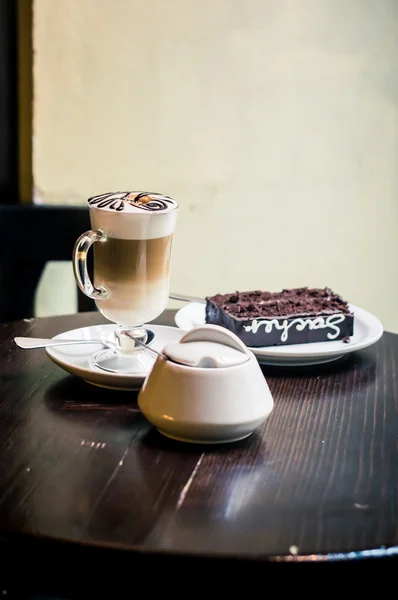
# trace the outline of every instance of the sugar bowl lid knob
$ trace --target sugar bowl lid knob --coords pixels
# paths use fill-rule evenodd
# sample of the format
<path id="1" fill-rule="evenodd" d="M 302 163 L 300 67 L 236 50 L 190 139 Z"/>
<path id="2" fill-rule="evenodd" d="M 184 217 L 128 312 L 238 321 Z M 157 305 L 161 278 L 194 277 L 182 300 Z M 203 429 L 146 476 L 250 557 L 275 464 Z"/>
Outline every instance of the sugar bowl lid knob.
<path id="1" fill-rule="evenodd" d="M 250 357 L 250 352 L 243 342 L 233 333 L 226 329 L 217 325 L 204 325 L 195 328 L 186 333 L 178 342 L 167 344 L 163 350 L 164 354 L 175 362 L 188 366 L 203 368 L 223 368 L 236 366 L 245 363 Z"/>

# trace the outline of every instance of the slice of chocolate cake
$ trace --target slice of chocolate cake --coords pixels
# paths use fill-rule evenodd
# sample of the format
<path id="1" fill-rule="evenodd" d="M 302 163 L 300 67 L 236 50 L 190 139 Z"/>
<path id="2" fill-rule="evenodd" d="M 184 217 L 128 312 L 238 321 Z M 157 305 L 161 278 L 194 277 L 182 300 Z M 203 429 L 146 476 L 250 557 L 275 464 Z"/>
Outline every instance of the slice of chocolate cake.
<path id="1" fill-rule="evenodd" d="M 354 316 L 346 302 L 329 288 L 320 289 L 303 287 L 274 293 L 261 291 L 238 292 L 226 294 L 219 294 L 206 298 L 206 323 L 220 325 L 232 331 L 249 347 L 259 347 L 308 343 L 341 340 L 353 335 Z"/>

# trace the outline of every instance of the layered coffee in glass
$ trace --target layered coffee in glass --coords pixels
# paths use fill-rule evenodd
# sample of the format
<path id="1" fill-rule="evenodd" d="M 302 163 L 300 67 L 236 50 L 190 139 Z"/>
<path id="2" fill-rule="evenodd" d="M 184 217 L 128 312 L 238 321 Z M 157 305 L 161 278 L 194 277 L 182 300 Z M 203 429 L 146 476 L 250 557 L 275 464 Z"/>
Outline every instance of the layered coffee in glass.
<path id="1" fill-rule="evenodd" d="M 172 198 L 163 194 L 144 192 L 116 192 L 92 196 L 88 201 L 92 229 L 79 237 L 74 248 L 74 268 L 76 280 L 83 293 L 94 299 L 99 311 L 108 319 L 117 325 L 114 336 L 116 347 L 102 351 L 93 357 L 93 366 L 113 372 L 139 373 L 146 372 L 153 358 L 138 342 L 147 342 L 147 331 L 144 325 L 159 316 L 167 306 L 169 293 L 170 264 L 172 241 L 178 210 L 178 203 Z M 94 282 L 90 280 L 87 267 L 87 251 L 94 243 Z"/>

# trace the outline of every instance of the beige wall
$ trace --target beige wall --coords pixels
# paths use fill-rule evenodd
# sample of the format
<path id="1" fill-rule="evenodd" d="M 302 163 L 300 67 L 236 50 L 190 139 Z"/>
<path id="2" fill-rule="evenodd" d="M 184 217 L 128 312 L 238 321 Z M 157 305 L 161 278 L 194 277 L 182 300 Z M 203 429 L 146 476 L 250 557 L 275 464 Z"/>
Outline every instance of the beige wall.
<path id="1" fill-rule="evenodd" d="M 182 207 L 174 246 L 172 289 L 196 295 L 252 288 L 278 289 L 297 285 L 330 286 L 356 304 L 377 313 L 387 329 L 398 331 L 398 281 L 396 264 L 398 255 L 398 69 L 398 1 L 390 0 L 34 0 L 34 171 L 37 201 L 83 203 L 87 196 L 116 188 L 152 189 L 176 196 Z"/>

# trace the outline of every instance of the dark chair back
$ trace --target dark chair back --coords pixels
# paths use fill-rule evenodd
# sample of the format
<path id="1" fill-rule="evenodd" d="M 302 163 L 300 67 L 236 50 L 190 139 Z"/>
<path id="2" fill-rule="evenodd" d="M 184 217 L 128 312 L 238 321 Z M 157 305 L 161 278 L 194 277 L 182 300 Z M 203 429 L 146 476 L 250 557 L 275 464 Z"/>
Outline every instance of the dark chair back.
<path id="1" fill-rule="evenodd" d="M 0 322 L 11 321 L 34 316 L 34 305 L 35 293 L 46 262 L 72 260 L 72 252 L 76 240 L 81 234 L 90 229 L 89 213 L 86 207 L 66 206 L 0 205 Z M 78 290 L 78 312 L 96 310 L 94 302 Z"/>

